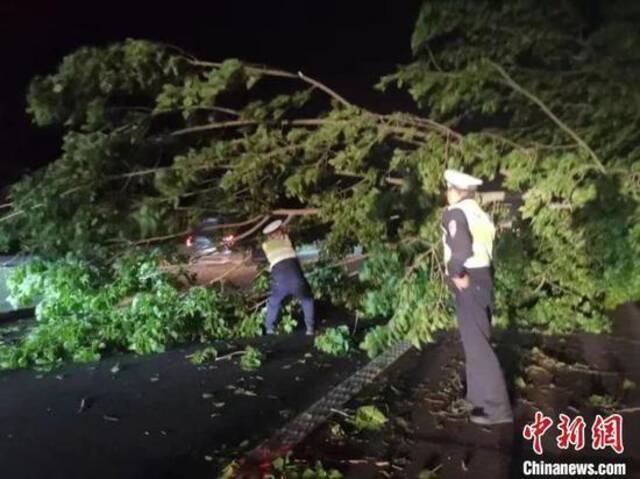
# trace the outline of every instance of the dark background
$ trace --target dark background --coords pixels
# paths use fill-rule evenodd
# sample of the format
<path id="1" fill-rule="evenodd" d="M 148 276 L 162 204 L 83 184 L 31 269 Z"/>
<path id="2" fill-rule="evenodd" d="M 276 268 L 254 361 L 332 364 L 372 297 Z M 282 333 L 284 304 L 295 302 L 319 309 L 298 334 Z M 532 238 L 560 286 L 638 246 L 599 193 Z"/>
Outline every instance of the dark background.
<path id="1" fill-rule="evenodd" d="M 410 38 L 421 0 L 326 0 L 322 1 L 292 0 L 231 1 L 226 0 L 163 2 L 125 1 L 62 1 L 0 0 L 0 51 L 2 55 L 2 71 L 0 75 L 0 185 L 6 185 L 58 156 L 61 132 L 54 129 L 41 129 L 31 126 L 25 111 L 25 94 L 32 76 L 53 72 L 62 57 L 81 45 L 102 45 L 128 38 L 144 38 L 173 44 L 207 60 L 218 60 L 230 57 L 302 71 L 327 83 L 352 101 L 383 110 L 389 109 L 379 103 L 390 101 L 372 91 L 372 86 L 380 76 L 393 71 L 395 66 L 410 59 Z"/>

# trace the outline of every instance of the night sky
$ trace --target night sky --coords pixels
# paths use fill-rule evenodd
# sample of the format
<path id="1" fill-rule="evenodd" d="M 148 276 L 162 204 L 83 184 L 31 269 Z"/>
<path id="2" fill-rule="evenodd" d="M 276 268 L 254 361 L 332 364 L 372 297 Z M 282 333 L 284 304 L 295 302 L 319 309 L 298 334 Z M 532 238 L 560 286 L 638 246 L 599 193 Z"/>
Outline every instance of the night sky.
<path id="1" fill-rule="evenodd" d="M 230 57 L 302 71 L 329 84 L 349 99 L 376 108 L 376 102 L 390 101 L 372 91 L 372 86 L 381 75 L 393 71 L 396 65 L 410 60 L 410 37 L 421 0 L 326 0 L 313 2 L 302 0 L 241 1 L 213 0 L 202 2 L 82 1 L 62 1 L 0 0 L 0 45 L 3 63 L 0 81 L 0 184 L 6 185 L 25 173 L 56 158 L 59 152 L 60 130 L 44 130 L 31 126 L 25 111 L 25 93 L 31 77 L 53 71 L 62 57 L 81 45 L 102 45 L 130 37 L 162 41 L 181 47 L 203 59 L 218 60 Z"/>

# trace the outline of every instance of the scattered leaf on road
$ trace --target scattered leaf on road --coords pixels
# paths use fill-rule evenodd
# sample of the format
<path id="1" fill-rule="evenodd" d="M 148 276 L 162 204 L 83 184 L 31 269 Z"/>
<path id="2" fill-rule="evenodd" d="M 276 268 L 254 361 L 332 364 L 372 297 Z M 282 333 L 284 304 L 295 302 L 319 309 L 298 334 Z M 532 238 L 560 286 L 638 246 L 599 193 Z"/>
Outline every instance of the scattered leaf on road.
<path id="1" fill-rule="evenodd" d="M 242 388 L 237 388 L 235 392 L 236 395 L 243 395 L 253 397 L 257 396 L 257 394 L 252 391 Z"/>
<path id="2" fill-rule="evenodd" d="M 79 414 L 83 412 L 87 407 L 87 400 L 86 398 L 82 398 L 80 402 L 80 404 L 79 408 L 77 412 Z"/>

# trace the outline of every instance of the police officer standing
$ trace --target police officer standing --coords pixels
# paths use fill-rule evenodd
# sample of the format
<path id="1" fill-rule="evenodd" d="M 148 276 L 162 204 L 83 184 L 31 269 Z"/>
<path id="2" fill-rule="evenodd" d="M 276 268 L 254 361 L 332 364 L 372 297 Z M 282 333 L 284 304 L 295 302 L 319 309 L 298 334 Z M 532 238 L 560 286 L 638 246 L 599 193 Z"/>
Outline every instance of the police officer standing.
<path id="1" fill-rule="evenodd" d="M 503 374 L 496 355 L 490 343 L 491 316 L 493 308 L 492 250 L 495 228 L 491 220 L 474 199 L 475 190 L 482 184 L 481 180 L 454 170 L 447 170 L 445 174 L 448 206 L 443 215 L 443 236 L 445 267 L 449 286 L 455 296 L 455 307 L 465 358 L 467 400 L 472 408 L 470 420 L 476 424 L 489 425 L 513 422 L 513 418 Z"/>
<path id="2" fill-rule="evenodd" d="M 266 334 L 274 334 L 274 329 L 283 301 L 290 296 L 297 298 L 301 303 L 304 314 L 307 335 L 314 335 L 314 300 L 308 283 L 305 278 L 295 251 L 290 239 L 283 229 L 281 220 L 277 220 L 270 223 L 263 229 L 263 233 L 268 237 L 262 245 L 263 250 L 269 262 L 271 274 L 271 290 L 267 305 Z"/>

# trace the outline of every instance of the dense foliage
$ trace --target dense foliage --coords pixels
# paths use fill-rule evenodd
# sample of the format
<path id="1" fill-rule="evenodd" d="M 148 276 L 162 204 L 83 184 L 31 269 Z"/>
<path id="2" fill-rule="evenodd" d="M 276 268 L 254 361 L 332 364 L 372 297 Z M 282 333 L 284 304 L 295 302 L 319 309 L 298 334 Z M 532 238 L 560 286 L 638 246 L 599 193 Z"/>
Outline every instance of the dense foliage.
<path id="1" fill-rule="evenodd" d="M 369 257 L 357 285 L 335 273 L 325 274 L 326 291 L 364 317 L 385 317 L 389 322 L 372 330 L 362 343 L 371 355 L 404 338 L 418 344 L 431 339 L 434 332 L 451 325 L 451 311 L 442 278 L 440 235 L 442 172 L 449 166 L 489 179 L 522 201 L 509 229 L 501 229 L 496 249 L 498 319 L 500 324 L 559 332 L 608 330 L 605 309 L 640 296 L 640 169 L 638 141 L 640 100 L 636 77 L 640 39 L 637 8 L 627 2 L 596 2 L 593 10 L 584 10 L 579 2 L 487 1 L 433 1 L 424 4 L 411 39 L 415 61 L 381 80 L 379 89 L 398 87 L 410 93 L 423 114 L 378 114 L 353 104 L 323 84 L 304 75 L 228 60 L 221 63 L 204 62 L 164 45 L 134 39 L 102 48 L 83 48 L 64 58 L 56 73 L 34 79 L 28 95 L 29 110 L 37 126 L 59 125 L 65 132 L 60 159 L 11 187 L 11 211 L 1 220 L 1 239 L 49 259 L 60 259 L 70 252 L 86 261 L 110 262 L 104 259 L 133 244 L 165 240 L 186 230 L 198 218 L 215 215 L 262 224 L 275 209 L 304 208 L 313 214 L 293 226 L 301 233 L 322 232 L 328 257 L 334 259 L 356 244 L 364 245 Z M 98 285 L 121 282 L 103 266 L 97 271 L 82 266 L 83 273 L 59 295 L 46 295 L 37 315 L 42 324 L 65 315 L 87 323 L 83 338 L 65 338 L 64 330 L 28 339 L 67 351 L 72 344 L 88 344 L 75 359 L 94 358 L 103 348 L 122 347 L 142 352 L 158 350 L 168 336 L 177 341 L 197 336 L 187 319 L 196 314 L 212 318 L 209 336 L 229 334 L 238 323 L 255 331 L 255 323 L 239 323 L 234 294 L 200 290 L 180 292 L 166 278 L 154 276 L 141 286 L 114 286 L 117 292 L 101 293 Z M 187 295 L 189 307 L 170 317 L 160 303 L 178 295 Z M 103 308 L 122 316 L 115 330 L 101 330 Z M 508 206 L 487 205 L 498 224 L 514 215 Z M 14 280 L 27 293 L 44 291 L 28 275 Z M 126 310 L 110 308 L 130 293 L 140 298 Z M 59 265 L 73 278 L 79 265 L 71 259 Z M 12 365 L 40 361 L 39 355 L 31 360 L 11 358 Z M 94 309 L 88 308 L 87 294 L 96 300 Z"/>
<path id="2" fill-rule="evenodd" d="M 179 277 L 168 273 L 162 266 L 175 258 L 161 250 L 140 248 L 126 251 L 112 263 L 91 262 L 70 254 L 58 260 L 33 260 L 18 267 L 8 280 L 9 299 L 16 307 L 37 303 L 35 313 L 36 321 L 27 334 L 0 345 L 0 369 L 33 366 L 47 369 L 66 361 L 95 361 L 105 354 L 130 351 L 139 354 L 165 351 L 169 347 L 180 343 L 254 338 L 263 334 L 264 311 L 269 285 L 268 276 L 263 270 L 249 290 L 239 290 L 219 284 L 207 288 L 195 285 L 185 288 Z M 303 315 L 297 303 L 289 302 L 283 309 L 278 327 L 279 332 L 291 333 Z M 318 268 L 309 276 L 317 292 L 328 291 L 342 275 L 326 274 L 335 268 Z M 259 350 L 249 346 L 242 353 L 239 363 L 243 370 L 251 371 L 260 367 L 264 358 Z M 218 351 L 211 345 L 193 353 L 190 359 L 195 365 L 218 359 Z M 332 354 L 342 353 L 343 344 L 340 351 L 326 351 Z M 344 341 L 349 341 L 347 330 Z"/>
<path id="3" fill-rule="evenodd" d="M 430 118 L 464 131 L 485 146 L 488 138 L 501 138 L 508 146 L 479 148 L 471 171 L 499 174 L 506 189 L 522 193 L 521 219 L 511 231 L 502 233 L 498 247 L 498 297 L 504 321 L 562 332 L 575 329 L 599 332 L 607 327 L 603 309 L 640 298 L 638 275 L 640 172 L 638 138 L 640 94 L 635 78 L 639 61 L 640 34 L 635 26 L 640 16 L 640 9 L 625 2 L 457 2 L 426 3 L 417 22 L 411 44 L 416 60 L 380 82 L 381 89 L 393 84 L 407 90 Z"/>
<path id="4" fill-rule="evenodd" d="M 39 299 L 36 309 L 36 324 L 25 337 L 12 344 L 0 346 L 0 368 L 33 366 L 49 367 L 64 361 L 94 361 L 107 352 L 130 351 L 140 354 L 163 351 L 169 346 L 180 342 L 249 337 L 261 334 L 261 322 L 255 304 L 261 295 L 241 295 L 237 292 L 196 286 L 187 289 L 181 288 L 175 278 L 158 269 L 159 251 L 146 252 L 132 252 L 118 259 L 111 268 L 102 270 L 83 260 L 68 257 L 61 261 L 49 262 L 38 260 L 20 266 L 10 280 L 11 300 L 18 304 L 31 304 L 35 297 Z M 250 353 L 246 364 L 255 364 L 256 354 Z"/>
<path id="5" fill-rule="evenodd" d="M 259 368 L 262 364 L 263 358 L 263 354 L 258 350 L 250 346 L 247 346 L 242 355 L 240 359 L 240 366 L 243 370 L 248 372 L 253 371 Z"/>

